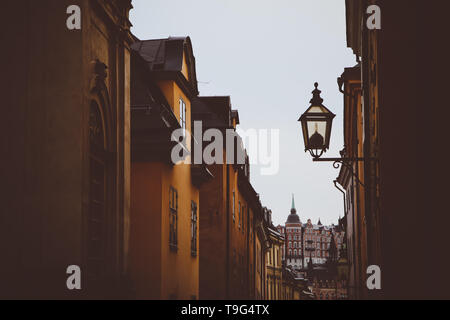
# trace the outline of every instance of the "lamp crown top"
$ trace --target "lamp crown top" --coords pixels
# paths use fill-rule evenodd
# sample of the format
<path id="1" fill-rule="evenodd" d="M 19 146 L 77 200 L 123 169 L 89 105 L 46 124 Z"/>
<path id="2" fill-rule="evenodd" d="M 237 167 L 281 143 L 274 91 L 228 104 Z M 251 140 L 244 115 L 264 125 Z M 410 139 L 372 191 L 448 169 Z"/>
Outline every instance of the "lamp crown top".
<path id="1" fill-rule="evenodd" d="M 323 101 L 323 100 L 320 95 L 321 91 L 321 90 L 318 89 L 318 82 L 315 82 L 314 85 L 315 89 L 312 91 L 313 97 L 310 101 L 311 104 L 314 105 L 322 105 Z"/>

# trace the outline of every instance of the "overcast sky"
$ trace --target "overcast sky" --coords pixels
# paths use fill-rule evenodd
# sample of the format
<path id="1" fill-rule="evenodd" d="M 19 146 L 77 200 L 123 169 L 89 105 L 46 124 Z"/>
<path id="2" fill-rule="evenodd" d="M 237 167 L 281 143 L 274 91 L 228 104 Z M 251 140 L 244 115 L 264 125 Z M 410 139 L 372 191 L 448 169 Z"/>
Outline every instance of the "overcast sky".
<path id="1" fill-rule="evenodd" d="M 290 211 L 292 193 L 294 193 L 297 211 L 303 223 L 310 217 L 315 224 L 320 217 L 323 224 L 337 223 L 338 217 L 343 215 L 343 195 L 333 186 L 333 180 L 337 177 L 339 170 L 333 168 L 331 163 L 313 163 L 309 154 L 305 152 L 298 117 L 308 108 L 314 82 L 318 82 L 326 106 L 337 115 L 334 121 L 330 149 L 324 156 L 336 158 L 343 147 L 343 128 L 342 124 L 343 98 L 335 81 L 345 68 L 356 65 L 354 56 L 346 46 L 345 23 L 345 0 L 133 0 L 134 8 L 131 12 L 132 32 L 140 39 L 153 39 L 171 36 L 190 36 L 193 44 L 200 95 L 230 95 L 234 109 L 238 109 L 242 129 L 280 129 L 280 171 L 274 176 L 262 176 L 258 167 L 254 165 L 251 170 L 251 180 L 264 205 L 272 209 L 274 225 L 284 224 Z"/>

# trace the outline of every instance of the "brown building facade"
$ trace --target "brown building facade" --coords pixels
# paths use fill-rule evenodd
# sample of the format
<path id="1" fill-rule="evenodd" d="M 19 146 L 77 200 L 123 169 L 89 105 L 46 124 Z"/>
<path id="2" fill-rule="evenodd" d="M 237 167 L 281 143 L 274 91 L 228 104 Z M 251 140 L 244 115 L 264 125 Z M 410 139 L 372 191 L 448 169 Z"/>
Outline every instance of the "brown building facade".
<path id="1" fill-rule="evenodd" d="M 449 260 L 439 244 L 445 242 L 448 223 L 443 221 L 442 208 L 446 207 L 444 195 L 438 181 L 443 181 L 444 167 L 431 150 L 439 149 L 445 143 L 442 138 L 447 135 L 438 128 L 447 128 L 445 124 L 439 122 L 448 117 L 431 120 L 427 115 L 425 105 L 437 105 L 440 98 L 432 92 L 445 91 L 435 87 L 441 83 L 432 71 L 442 70 L 441 63 L 447 59 L 437 59 L 441 51 L 438 47 L 443 43 L 439 34 L 444 28 L 437 23 L 436 13 L 442 10 L 426 2 L 367 0 L 346 0 L 347 46 L 353 50 L 358 65 L 345 69 L 339 80 L 339 85 L 344 95 L 344 130 L 345 148 L 342 153 L 343 157 L 354 158 L 341 168 L 338 181 L 346 191 L 346 215 L 350 288 L 350 298 L 386 298 L 395 299 L 448 297 L 448 272 Z M 381 288 L 369 290 L 366 285 L 367 269 L 371 265 L 379 266 L 381 271 Z M 380 29 L 367 27 L 370 14 L 366 11 L 373 4 L 377 8 L 381 22 Z M 403 230 L 422 230 L 419 237 L 397 232 L 400 224 Z M 420 220 L 426 213 L 428 221 L 439 221 L 435 227 L 427 228 Z M 437 263 L 438 271 L 429 263 L 430 255 Z M 406 22 L 406 17 L 414 17 L 411 23 Z"/>
<path id="2" fill-rule="evenodd" d="M 21 12 L 6 15 L 2 22 L 2 30 L 14 28 L 14 32 L 6 32 L 1 41 L 9 46 L 5 74 L 9 74 L 5 105 L 10 106 L 2 119 L 1 126 L 6 138 L 1 146 L 4 151 L 2 177 L 9 187 L 5 190 L 0 229 L 3 257 L 0 269 L 2 286 L 1 293 L 9 297 L 72 297 L 80 294 L 66 289 L 66 268 L 71 265 L 80 266 L 83 277 L 83 297 L 115 297 L 123 293 L 128 271 L 127 261 L 129 231 L 130 111 L 130 45 L 132 41 L 128 13 L 131 8 L 131 1 L 76 1 L 8 1 L 2 3 L 2 12 Z M 81 10 L 81 29 L 69 29 L 66 24 L 67 8 L 76 4 Z"/>
<path id="3" fill-rule="evenodd" d="M 244 299 L 255 298 L 256 285 L 255 274 L 260 266 L 257 255 L 262 253 L 256 239 L 255 225 L 260 213 L 261 207 L 258 197 L 249 180 L 249 166 L 248 157 L 244 158 L 244 163 L 237 163 L 237 156 L 232 163 L 227 163 L 227 150 L 224 143 L 222 163 L 215 163 L 207 166 L 213 177 L 200 188 L 200 200 L 202 204 L 200 217 L 200 245 L 202 252 L 200 259 L 200 299 Z M 199 97 L 194 104 L 194 121 L 201 122 L 203 132 L 212 129 L 218 130 L 225 138 L 227 130 L 234 132 L 239 120 L 237 111 L 231 109 L 230 97 Z M 240 140 L 236 137 L 234 150 L 241 147 Z M 203 152 L 206 145 L 195 144 L 194 148 L 199 148 Z M 200 133 L 194 132 L 195 137 Z"/>

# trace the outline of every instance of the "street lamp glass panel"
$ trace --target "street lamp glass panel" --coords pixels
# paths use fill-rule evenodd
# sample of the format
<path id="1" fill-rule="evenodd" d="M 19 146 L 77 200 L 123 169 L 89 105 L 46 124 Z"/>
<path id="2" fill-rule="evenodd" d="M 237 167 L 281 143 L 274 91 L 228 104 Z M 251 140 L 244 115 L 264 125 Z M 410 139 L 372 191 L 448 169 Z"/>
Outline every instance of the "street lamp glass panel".
<path id="1" fill-rule="evenodd" d="M 318 134 L 322 137 L 323 141 L 325 139 L 326 133 L 326 126 L 327 122 L 325 121 L 307 121 L 308 131 L 308 137 L 311 143 L 311 137 L 317 133 Z"/>
<path id="2" fill-rule="evenodd" d="M 324 107 L 320 106 L 312 106 L 308 111 L 308 113 L 327 113 L 327 111 Z"/>

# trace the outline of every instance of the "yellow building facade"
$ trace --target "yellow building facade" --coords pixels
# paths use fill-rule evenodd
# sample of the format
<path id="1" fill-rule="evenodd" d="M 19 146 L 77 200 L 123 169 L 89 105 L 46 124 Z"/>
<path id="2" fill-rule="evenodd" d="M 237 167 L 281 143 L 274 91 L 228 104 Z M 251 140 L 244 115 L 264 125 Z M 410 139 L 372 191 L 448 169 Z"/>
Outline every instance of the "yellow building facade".
<path id="1" fill-rule="evenodd" d="M 270 244 L 269 248 L 267 248 L 265 256 L 266 262 L 265 262 L 266 300 L 283 300 L 283 266 L 281 256 L 282 249 L 284 244 L 284 238 L 272 224 L 271 215 L 271 211 L 264 207 L 263 212 L 266 223 L 268 238 Z"/>
<path id="2" fill-rule="evenodd" d="M 131 184 L 131 274 L 138 298 L 163 299 L 199 299 L 199 253 L 198 234 L 200 207 L 199 189 L 202 169 L 190 164 L 190 155 L 183 156 L 175 165 L 171 157 L 173 148 L 180 146 L 180 150 L 191 151 L 191 101 L 198 93 L 195 72 L 195 62 L 189 38 L 170 38 L 138 42 L 133 44 L 135 62 L 133 66 L 136 84 L 132 85 L 132 157 Z M 182 129 L 185 142 L 172 141 L 172 133 L 177 129 Z M 148 60 L 148 56 L 158 52 L 162 55 L 155 55 L 155 60 Z M 165 69 L 158 67 L 158 63 L 171 66 Z"/>

